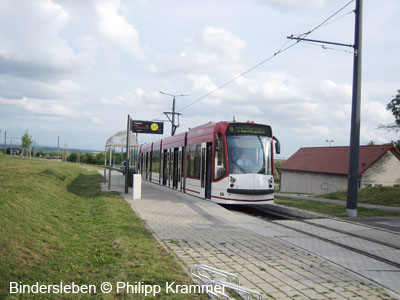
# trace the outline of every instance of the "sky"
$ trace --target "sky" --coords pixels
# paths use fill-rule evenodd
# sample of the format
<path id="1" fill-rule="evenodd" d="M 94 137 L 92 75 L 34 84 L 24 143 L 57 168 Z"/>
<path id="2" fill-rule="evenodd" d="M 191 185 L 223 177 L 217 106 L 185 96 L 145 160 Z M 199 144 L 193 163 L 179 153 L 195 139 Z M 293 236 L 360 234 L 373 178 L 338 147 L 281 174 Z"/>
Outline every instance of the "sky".
<path id="1" fill-rule="evenodd" d="M 0 0 L 0 143 L 4 143 L 4 132 L 10 137 L 20 137 L 27 129 L 37 145 L 56 146 L 58 136 L 63 147 L 103 150 L 106 139 L 119 130 L 126 130 L 127 114 L 136 120 L 165 120 L 163 112 L 172 110 L 172 98 L 158 92 L 190 95 L 176 98 L 176 110 L 182 114 L 177 133 L 208 122 L 228 120 L 247 121 L 271 125 L 274 134 L 281 142 L 281 158 L 287 158 L 301 147 L 329 146 L 327 140 L 334 146 L 349 146 L 353 60 L 352 48 L 308 43 L 298 43 L 242 76 L 237 76 L 270 57 L 280 49 L 295 43 L 286 38 L 308 32 L 347 4 L 350 0 L 171 0 L 167 1 L 155 0 Z M 398 0 L 363 0 L 362 94 L 361 107 L 361 145 L 373 141 L 377 144 L 387 143 L 398 138 L 397 134 L 376 128 L 380 125 L 393 122 L 394 118 L 386 106 L 400 88 L 400 62 L 398 52 L 400 48 L 400 4 Z M 354 40 L 354 1 L 328 22 L 311 33 L 307 38 L 353 44 Z M 162 136 L 141 134 L 139 138 L 140 143 L 150 142 Z M 236 77 L 235 81 L 206 97 L 210 93 Z M 165 123 L 165 136 L 170 135 L 170 123 Z"/>

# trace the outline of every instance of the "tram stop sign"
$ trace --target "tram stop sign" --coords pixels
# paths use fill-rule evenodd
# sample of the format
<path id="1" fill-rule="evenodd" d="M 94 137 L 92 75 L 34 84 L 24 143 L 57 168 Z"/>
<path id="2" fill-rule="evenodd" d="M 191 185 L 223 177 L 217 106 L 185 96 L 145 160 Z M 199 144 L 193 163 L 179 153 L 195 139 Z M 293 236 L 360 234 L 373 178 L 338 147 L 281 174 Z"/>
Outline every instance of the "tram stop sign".
<path id="1" fill-rule="evenodd" d="M 163 134 L 163 122 L 142 121 L 137 120 L 131 120 L 131 131 L 134 132 L 139 133 L 158 134 Z"/>

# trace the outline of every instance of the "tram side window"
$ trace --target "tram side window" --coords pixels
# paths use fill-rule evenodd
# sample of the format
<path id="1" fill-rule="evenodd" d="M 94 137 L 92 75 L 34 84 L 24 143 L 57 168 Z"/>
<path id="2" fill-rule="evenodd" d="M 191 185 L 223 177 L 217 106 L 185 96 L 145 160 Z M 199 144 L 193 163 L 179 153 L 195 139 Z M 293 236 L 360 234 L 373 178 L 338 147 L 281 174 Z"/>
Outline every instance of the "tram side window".
<path id="1" fill-rule="evenodd" d="M 196 144 L 188 146 L 188 150 L 187 171 L 187 176 L 190 178 L 196 179 L 200 179 L 201 158 L 201 144 Z"/>
<path id="2" fill-rule="evenodd" d="M 194 178 L 194 161 L 195 145 L 190 145 L 189 147 L 188 145 L 187 158 L 187 177 L 192 178 Z"/>
<path id="3" fill-rule="evenodd" d="M 218 149 L 216 149 L 215 154 L 215 166 L 214 171 L 215 169 L 214 179 L 217 180 L 225 176 L 226 174 L 226 168 L 225 149 L 224 142 L 222 138 L 218 137 L 215 143 L 219 145 Z"/>
<path id="4" fill-rule="evenodd" d="M 153 151 L 152 159 L 152 172 L 159 173 L 160 173 L 160 151 Z"/>
<path id="5" fill-rule="evenodd" d="M 197 144 L 196 147 L 194 159 L 194 178 L 199 179 L 200 179 L 201 163 L 201 144 Z"/>

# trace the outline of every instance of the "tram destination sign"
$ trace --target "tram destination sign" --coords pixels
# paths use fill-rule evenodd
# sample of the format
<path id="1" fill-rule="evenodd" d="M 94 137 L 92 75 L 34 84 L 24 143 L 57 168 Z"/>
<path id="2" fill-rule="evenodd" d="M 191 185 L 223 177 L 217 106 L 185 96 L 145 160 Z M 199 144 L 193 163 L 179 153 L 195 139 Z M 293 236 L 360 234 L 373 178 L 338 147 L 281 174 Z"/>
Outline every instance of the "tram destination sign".
<path id="1" fill-rule="evenodd" d="M 227 134 L 242 134 L 261 135 L 271 137 L 272 137 L 272 132 L 271 127 L 267 125 L 263 125 L 248 123 L 233 123 L 235 124 L 230 124 L 227 129 Z"/>
<path id="2" fill-rule="evenodd" d="M 144 121 L 138 120 L 131 120 L 131 131 L 134 132 L 138 133 L 157 134 L 163 134 L 163 122 Z"/>

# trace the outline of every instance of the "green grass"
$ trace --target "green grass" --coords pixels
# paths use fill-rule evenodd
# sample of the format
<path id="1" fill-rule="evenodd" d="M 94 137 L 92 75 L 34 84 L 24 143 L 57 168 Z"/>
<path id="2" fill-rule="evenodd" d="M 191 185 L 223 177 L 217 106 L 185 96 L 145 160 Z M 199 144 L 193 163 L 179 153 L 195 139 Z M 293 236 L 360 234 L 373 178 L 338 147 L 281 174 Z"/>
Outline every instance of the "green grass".
<path id="1" fill-rule="evenodd" d="M 319 213 L 325 214 L 330 216 L 339 217 L 346 217 L 346 209 L 345 205 L 327 203 L 315 201 L 290 198 L 286 197 L 276 196 L 275 199 L 275 203 L 278 204 L 297 208 Z M 400 217 L 400 213 L 389 212 L 361 207 L 357 207 L 357 213 L 358 217 Z"/>
<path id="2" fill-rule="evenodd" d="M 358 195 L 358 201 L 364 203 L 383 205 L 392 206 L 400 206 L 400 187 L 367 187 L 359 189 Z M 347 191 L 340 191 L 338 192 L 320 195 L 318 197 L 341 200 L 346 201 L 347 197 Z"/>
<path id="3" fill-rule="evenodd" d="M 83 167 L 50 161 L 21 159 L 0 156 L 0 298 L 37 299 L 66 299 L 73 298 L 86 299 L 90 298 L 101 299 L 144 299 L 143 294 L 103 294 L 98 290 L 101 283 L 107 281 L 115 286 L 117 282 L 128 282 L 132 284 L 141 281 L 145 284 L 165 286 L 165 283 L 174 281 L 178 284 L 188 284 L 192 283 L 189 277 L 177 262 L 172 254 L 166 252 L 145 227 L 141 219 L 136 216 L 129 205 L 117 193 L 104 193 L 99 190 L 99 183 L 104 179 L 95 171 L 90 171 Z M 97 286 L 97 293 L 93 295 L 87 294 L 49 294 L 35 295 L 29 294 L 9 295 L 9 281 L 21 282 L 30 285 L 35 283 L 46 284 L 92 284 Z M 207 299 L 206 295 L 166 294 L 164 290 L 156 299 Z M 149 296 L 145 299 L 155 299 Z"/>

